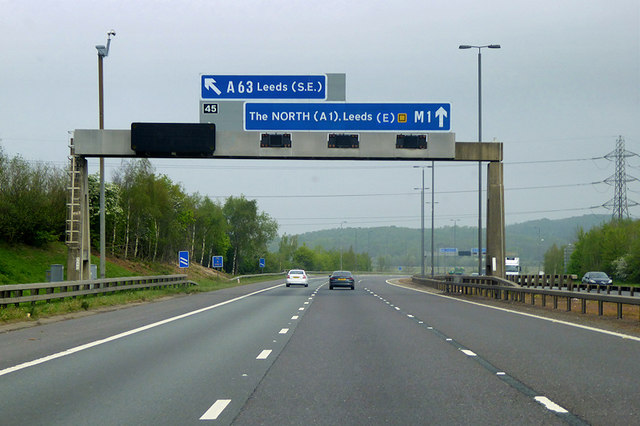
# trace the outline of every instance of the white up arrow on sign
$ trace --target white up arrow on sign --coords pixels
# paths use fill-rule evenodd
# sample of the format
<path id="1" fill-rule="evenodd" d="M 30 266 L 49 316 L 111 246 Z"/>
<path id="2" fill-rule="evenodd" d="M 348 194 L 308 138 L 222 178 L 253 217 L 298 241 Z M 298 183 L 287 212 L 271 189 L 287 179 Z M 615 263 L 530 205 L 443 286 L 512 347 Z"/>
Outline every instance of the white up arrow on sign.
<path id="1" fill-rule="evenodd" d="M 448 117 L 447 116 L 447 111 L 442 107 L 440 107 L 436 112 L 435 114 L 438 119 L 439 117 L 439 127 L 443 127 L 444 125 L 444 118 Z"/>

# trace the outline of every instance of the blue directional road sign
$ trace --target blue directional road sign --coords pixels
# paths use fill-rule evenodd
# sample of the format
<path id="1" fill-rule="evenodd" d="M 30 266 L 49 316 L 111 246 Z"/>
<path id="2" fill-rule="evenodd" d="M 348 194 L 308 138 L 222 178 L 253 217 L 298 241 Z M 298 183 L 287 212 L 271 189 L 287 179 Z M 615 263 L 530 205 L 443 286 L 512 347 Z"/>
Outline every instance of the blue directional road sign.
<path id="1" fill-rule="evenodd" d="M 223 266 L 223 256 L 212 256 L 212 267 L 215 268 L 222 268 Z"/>
<path id="2" fill-rule="evenodd" d="M 265 260 L 264 258 L 260 258 L 259 261 L 259 266 L 260 268 L 264 268 L 265 266 Z"/>
<path id="3" fill-rule="evenodd" d="M 375 131 L 450 131 L 450 103 L 411 104 L 403 103 L 245 103 L 244 120 L 244 128 L 248 131 Z"/>
<path id="4" fill-rule="evenodd" d="M 318 99 L 326 99 L 326 75 L 303 75 L 299 76 L 287 75 L 280 76 L 270 75 L 201 75 L 201 96 L 202 100 L 211 99 Z"/>
<path id="5" fill-rule="evenodd" d="M 189 266 L 189 252 L 187 251 L 179 251 L 179 267 L 182 268 L 188 268 Z"/>
<path id="6" fill-rule="evenodd" d="M 440 248 L 440 254 L 447 256 L 453 256 L 457 255 L 458 249 L 456 248 Z"/>

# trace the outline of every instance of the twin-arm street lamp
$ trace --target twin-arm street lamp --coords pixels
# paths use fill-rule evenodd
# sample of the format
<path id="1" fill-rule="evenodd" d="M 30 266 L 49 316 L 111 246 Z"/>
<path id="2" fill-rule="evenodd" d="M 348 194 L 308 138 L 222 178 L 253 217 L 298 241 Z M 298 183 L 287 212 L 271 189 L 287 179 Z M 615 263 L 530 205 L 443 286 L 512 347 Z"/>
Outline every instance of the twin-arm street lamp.
<path id="1" fill-rule="evenodd" d="M 482 143 L 482 102 L 481 79 L 481 51 L 483 48 L 498 49 L 502 46 L 495 44 L 478 46 L 474 45 L 460 45 L 458 49 L 469 49 L 473 48 L 478 49 L 478 143 Z M 478 274 L 482 274 L 482 161 L 478 161 Z"/>

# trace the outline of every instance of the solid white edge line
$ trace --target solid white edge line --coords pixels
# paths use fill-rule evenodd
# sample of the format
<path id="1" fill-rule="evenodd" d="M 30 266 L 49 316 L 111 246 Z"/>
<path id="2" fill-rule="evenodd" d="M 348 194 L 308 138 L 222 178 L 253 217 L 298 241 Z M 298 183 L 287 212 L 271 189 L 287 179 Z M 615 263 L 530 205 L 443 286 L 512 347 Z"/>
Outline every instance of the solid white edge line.
<path id="1" fill-rule="evenodd" d="M 536 396 L 534 399 L 541 404 L 546 408 L 551 411 L 553 411 L 559 413 L 568 413 L 568 411 L 559 405 L 555 403 L 546 397 L 542 396 Z"/>
<path id="2" fill-rule="evenodd" d="M 272 350 L 263 350 L 256 358 L 256 359 L 263 360 L 267 358 L 272 352 Z"/>
<path id="3" fill-rule="evenodd" d="M 263 289 L 210 306 L 163 320 L 121 333 L 102 339 L 72 348 L 44 357 L 0 370 L 0 376 L 1 376 L 59 358 L 106 343 L 120 339 L 162 325 L 198 314 L 242 299 L 283 286 L 285 284 L 280 284 L 275 286 Z"/>
<path id="4" fill-rule="evenodd" d="M 231 401 L 230 399 L 219 399 L 201 416 L 199 420 L 216 420 L 218 417 Z"/>
<path id="5" fill-rule="evenodd" d="M 573 323 L 561 320 L 554 319 L 504 308 L 484 304 L 467 300 L 462 300 L 457 298 L 418 289 L 403 286 L 386 280 L 387 284 L 409 290 L 420 292 L 431 295 L 456 301 L 475 305 L 519 315 L 538 319 L 583 329 L 590 331 L 606 334 L 625 339 L 635 340 L 640 342 L 640 337 L 610 331 Z"/>

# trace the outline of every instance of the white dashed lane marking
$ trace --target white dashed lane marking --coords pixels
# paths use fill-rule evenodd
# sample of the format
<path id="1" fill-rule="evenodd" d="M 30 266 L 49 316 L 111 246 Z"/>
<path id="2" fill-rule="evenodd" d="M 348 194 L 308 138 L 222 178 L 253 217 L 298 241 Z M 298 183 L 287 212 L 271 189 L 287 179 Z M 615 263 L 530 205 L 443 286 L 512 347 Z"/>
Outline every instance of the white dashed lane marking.
<path id="1" fill-rule="evenodd" d="M 504 371 L 500 371 L 487 360 L 478 355 L 471 350 L 460 346 L 458 342 L 440 332 L 417 318 L 413 314 L 404 313 L 409 318 L 415 319 L 417 323 L 422 325 L 448 343 L 456 345 L 457 349 L 469 357 L 473 359 L 485 368 L 493 373 L 503 381 L 527 396 L 531 397 L 537 393 L 525 384 L 512 377 Z M 544 396 L 535 396 L 533 399 L 550 411 L 568 423 L 574 425 L 587 425 L 584 421 L 561 406 L 550 400 Z M 367 289 L 367 291 L 398 311 L 402 310 L 397 307 L 371 291 Z M 392 285 L 396 285 L 388 282 L 386 282 Z M 440 295 L 436 295 L 442 297 L 447 297 Z M 467 302 L 476 304 L 475 302 Z M 503 310 L 502 308 L 497 308 Z"/>
<path id="2" fill-rule="evenodd" d="M 553 411 L 559 413 L 568 413 L 568 411 L 562 407 L 550 400 L 546 397 L 542 396 L 536 396 L 534 399 L 541 404 L 547 408 L 548 410 Z"/>
<path id="3" fill-rule="evenodd" d="M 230 399 L 218 399 L 200 418 L 200 420 L 216 420 L 218 417 L 231 401 Z"/>
<path id="4" fill-rule="evenodd" d="M 272 350 L 263 350 L 257 357 L 256 359 L 261 359 L 259 360 L 265 359 L 271 354 Z"/>

